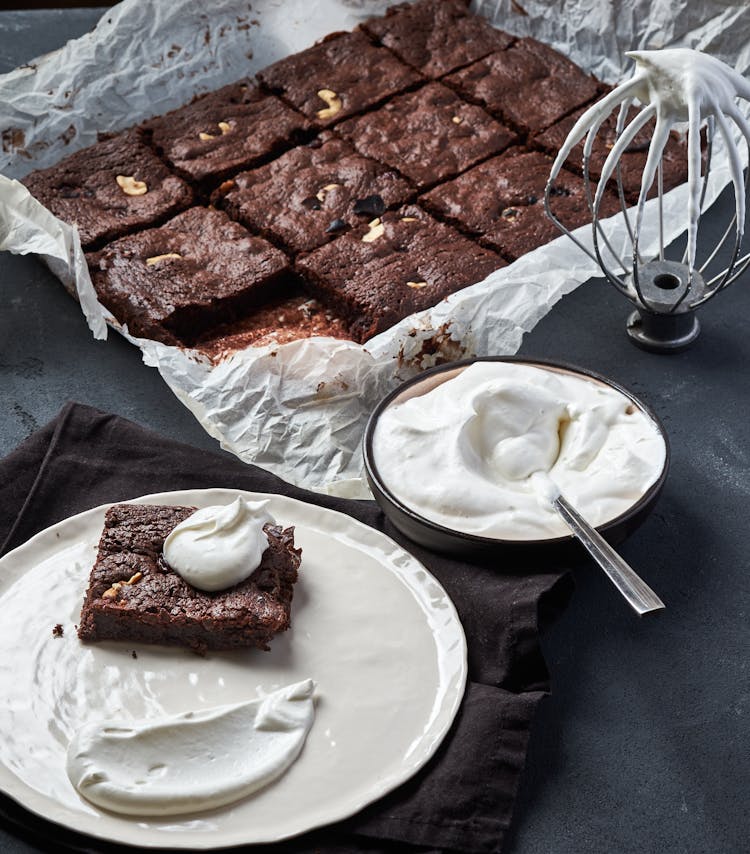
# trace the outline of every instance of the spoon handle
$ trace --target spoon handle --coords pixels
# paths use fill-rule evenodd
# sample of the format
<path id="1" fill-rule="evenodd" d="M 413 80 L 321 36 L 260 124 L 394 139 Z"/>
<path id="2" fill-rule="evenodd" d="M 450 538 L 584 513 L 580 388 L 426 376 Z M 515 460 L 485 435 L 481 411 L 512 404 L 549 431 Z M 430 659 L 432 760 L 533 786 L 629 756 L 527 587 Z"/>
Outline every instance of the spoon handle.
<path id="1" fill-rule="evenodd" d="M 562 495 L 558 495 L 551 503 L 573 533 L 603 570 L 632 607 L 639 615 L 665 608 L 664 603 L 609 544 L 567 501 Z"/>

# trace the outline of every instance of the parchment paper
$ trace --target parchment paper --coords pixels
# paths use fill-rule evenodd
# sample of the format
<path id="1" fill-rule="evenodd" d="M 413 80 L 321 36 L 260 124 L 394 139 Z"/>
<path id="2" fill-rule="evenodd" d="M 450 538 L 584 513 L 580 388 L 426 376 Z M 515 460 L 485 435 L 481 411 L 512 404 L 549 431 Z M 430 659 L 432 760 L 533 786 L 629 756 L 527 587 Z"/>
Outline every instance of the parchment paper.
<path id="1" fill-rule="evenodd" d="M 108 323 L 141 348 L 145 363 L 157 368 L 168 385 L 212 436 L 243 460 L 255 462 L 299 485 L 353 495 L 362 493 L 360 442 L 367 416 L 380 397 L 401 380 L 438 360 L 474 354 L 513 354 L 524 336 L 562 296 L 599 272 L 591 260 L 563 236 L 430 309 L 405 320 L 361 346 L 351 342 L 315 338 L 239 351 L 215 366 L 194 352 L 131 336 L 96 299 L 75 228 L 55 218 L 13 180 L 94 142 L 98 131 L 118 130 L 188 102 L 194 95 L 220 87 L 307 46 L 329 32 L 352 28 L 361 20 L 386 8 L 390 3 L 364 0 L 220 0 L 209 5 L 193 0 L 125 0 L 105 14 L 94 31 L 0 78 L 0 248 L 19 254 L 39 253 L 68 288 L 75 291 L 94 336 L 105 339 Z M 516 35 L 532 35 L 552 45 L 607 82 L 615 83 L 630 71 L 625 49 L 690 45 L 711 52 L 745 73 L 750 66 L 750 6 L 670 0 L 599 3 L 592 0 L 479 0 L 473 6 L 498 26 Z M 667 243 L 684 231 L 687 194 L 683 186 L 667 193 L 664 205 Z M 706 202 L 709 206 L 729 180 L 726 152 L 717 144 Z M 655 203 L 649 203 L 641 246 L 645 256 L 656 254 Z M 619 215 L 603 224 L 616 249 L 626 254 L 626 231 Z M 590 228 L 581 228 L 576 235 L 590 245 Z"/>

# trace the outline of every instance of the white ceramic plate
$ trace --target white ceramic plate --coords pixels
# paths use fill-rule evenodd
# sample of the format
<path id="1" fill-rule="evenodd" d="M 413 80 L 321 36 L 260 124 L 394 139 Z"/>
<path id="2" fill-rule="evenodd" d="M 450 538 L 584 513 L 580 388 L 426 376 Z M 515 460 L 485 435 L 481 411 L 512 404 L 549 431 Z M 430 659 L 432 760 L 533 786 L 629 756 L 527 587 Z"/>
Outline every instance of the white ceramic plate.
<path id="1" fill-rule="evenodd" d="M 347 817 L 402 783 L 428 761 L 449 729 L 462 698 L 466 677 L 466 644 L 459 620 L 447 593 L 419 562 L 382 534 L 342 514 L 280 496 L 271 496 L 271 511 L 280 523 L 293 524 L 304 556 L 292 608 L 292 629 L 274 640 L 271 651 L 211 653 L 205 659 L 183 650 L 118 642 L 82 646 L 74 632 L 107 507 L 94 508 L 47 529 L 0 560 L 0 788 L 26 808 L 62 825 L 105 839 L 151 847 L 207 848 L 274 841 Z M 86 721 L 117 716 L 140 718 L 241 701 L 309 676 L 317 681 L 316 719 L 300 758 L 282 778 L 254 796 L 224 808 L 185 817 L 159 820 L 121 817 L 99 810 L 78 796 L 65 774 L 65 752 L 73 731 Z M 264 496 L 230 490 L 200 490 L 147 495 L 136 502 L 204 506 L 231 502 L 240 493 L 254 500 Z M 56 622 L 64 626 L 63 638 L 52 637 Z"/>

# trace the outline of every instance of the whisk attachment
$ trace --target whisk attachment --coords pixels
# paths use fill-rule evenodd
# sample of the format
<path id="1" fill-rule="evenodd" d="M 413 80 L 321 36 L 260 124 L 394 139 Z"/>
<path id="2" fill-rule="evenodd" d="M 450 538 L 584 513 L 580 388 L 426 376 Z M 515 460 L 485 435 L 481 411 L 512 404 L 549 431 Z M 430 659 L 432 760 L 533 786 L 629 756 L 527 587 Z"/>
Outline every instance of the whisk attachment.
<path id="1" fill-rule="evenodd" d="M 750 124 L 736 104 L 738 96 L 750 101 L 750 83 L 720 60 L 695 50 L 678 48 L 627 53 L 635 62 L 634 75 L 588 109 L 577 120 L 554 161 L 545 192 L 545 211 L 555 224 L 597 263 L 606 279 L 636 306 L 627 323 L 627 332 L 636 345 L 655 352 L 675 352 L 689 346 L 698 336 L 700 327 L 694 313 L 697 308 L 738 279 L 750 264 L 750 253 L 740 257 L 750 177 L 743 179 L 741 149 L 735 138 L 737 130 L 750 154 Z M 662 156 L 674 125 L 687 125 L 688 196 L 687 213 L 687 245 L 681 261 L 665 260 L 664 243 Z M 719 137 L 726 148 L 735 200 L 735 214 L 718 243 L 698 267 L 698 230 L 709 177 L 714 143 Z M 573 150 L 583 139 L 583 176 L 592 223 L 592 249 L 576 238 L 551 210 L 550 197 L 557 175 Z M 654 128 L 643 172 L 638 200 L 634 211 L 628 211 L 621 173 L 621 158 L 647 124 L 654 120 Z M 615 250 L 600 224 L 600 209 L 607 185 L 614 177 L 631 251 L 624 255 Z M 640 244 L 646 199 L 656 180 L 657 187 L 659 240 L 658 260 L 643 259 Z M 595 191 L 591 192 L 590 173 L 592 150 L 600 127 L 619 108 L 614 143 L 605 159 Z M 718 255 L 733 236 L 730 264 L 720 265 Z M 636 100 L 642 105 L 634 118 L 627 120 Z M 705 157 L 702 149 L 701 126 L 706 121 Z"/>

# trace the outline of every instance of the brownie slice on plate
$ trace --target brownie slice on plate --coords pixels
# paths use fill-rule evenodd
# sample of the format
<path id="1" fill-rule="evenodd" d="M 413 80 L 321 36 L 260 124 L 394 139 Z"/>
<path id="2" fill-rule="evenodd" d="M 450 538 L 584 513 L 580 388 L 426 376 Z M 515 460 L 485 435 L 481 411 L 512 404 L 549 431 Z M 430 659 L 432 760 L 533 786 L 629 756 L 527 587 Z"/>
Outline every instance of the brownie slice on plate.
<path id="1" fill-rule="evenodd" d="M 267 649 L 271 638 L 289 627 L 293 589 L 301 559 L 301 550 L 294 547 L 294 530 L 268 525 L 264 529 L 269 542 L 259 567 L 247 579 L 228 589 L 211 593 L 198 590 L 184 580 L 165 563 L 162 554 L 163 541 L 177 525 L 195 512 L 195 507 L 119 504 L 107 509 L 103 530 L 84 601 L 78 635 L 84 641 L 118 640 L 184 646 L 199 652 L 244 647 Z"/>
<path id="2" fill-rule="evenodd" d="M 348 228 L 369 221 L 389 208 L 407 202 L 414 192 L 409 184 L 392 169 L 359 154 L 344 140 L 330 138 L 322 144 L 298 147 L 259 169 L 243 173 L 222 185 L 214 198 L 231 216 L 295 253 L 316 248 Z"/>
<path id="3" fill-rule="evenodd" d="M 159 227 L 123 238 L 88 256 L 94 286 L 101 301 L 132 334 L 174 345 L 191 343 L 211 326 L 235 319 L 267 297 L 278 297 L 285 293 L 292 274 L 286 256 L 263 239 L 252 235 L 241 225 L 230 220 L 224 211 L 194 207 Z"/>
<path id="4" fill-rule="evenodd" d="M 651 119 L 636 135 L 633 141 L 619 159 L 624 193 L 627 201 L 632 204 L 636 203 L 640 192 L 641 181 L 656 121 Z M 672 132 L 662 155 L 663 183 L 665 192 L 687 181 L 687 146 L 676 133 Z M 615 110 L 604 122 L 598 130 L 593 147 L 589 167 L 589 176 L 598 182 L 605 161 L 616 141 L 617 118 L 619 110 Z M 530 144 L 546 151 L 555 156 L 562 146 L 574 124 L 583 112 L 583 107 L 530 139 Z M 567 167 L 582 175 L 583 139 L 572 151 L 566 162 Z M 637 115 L 638 111 L 632 108 L 627 116 L 626 125 Z M 657 194 L 657 186 L 655 181 L 649 194 L 649 199 Z M 616 192 L 616 177 L 612 178 L 609 186 Z"/>
<path id="5" fill-rule="evenodd" d="M 104 138 L 95 144 L 71 155 L 52 167 L 30 173 L 23 181 L 32 194 L 54 214 L 61 219 L 77 225 L 84 248 L 91 248 L 146 226 L 155 224 L 189 206 L 193 201 L 193 192 L 181 178 L 173 174 L 141 140 L 135 130 L 129 130 Z"/>
<path id="6" fill-rule="evenodd" d="M 516 139 L 516 134 L 486 113 L 482 108 L 467 103 L 441 83 L 430 83 L 420 90 L 395 97 L 378 110 L 342 123 L 336 130 L 351 140 L 360 153 L 393 166 L 422 189 L 455 175 L 481 160 L 504 149 Z"/>
<path id="7" fill-rule="evenodd" d="M 414 3 L 404 3 L 389 8 L 385 17 L 373 18 L 363 23 L 362 29 L 410 65 L 429 77 L 436 78 L 475 61 L 492 52 L 506 48 L 513 42 L 513 37 L 495 28 L 483 17 L 469 14 L 467 0 L 419 0 Z"/>
<path id="8" fill-rule="evenodd" d="M 592 100 L 599 91 L 599 83 L 571 61 L 547 45 L 530 38 L 525 38 L 516 42 L 506 50 L 493 53 L 444 79 L 466 97 L 482 105 L 525 134 L 542 130 L 583 104 Z"/>
<path id="9" fill-rule="evenodd" d="M 365 227 L 350 231 L 334 241 L 297 260 L 297 268 L 306 278 L 312 290 L 348 320 L 350 333 L 355 341 L 363 342 L 409 315 L 434 305 L 450 294 L 482 280 L 505 263 L 498 255 L 479 246 L 449 226 L 438 222 L 416 206 L 407 206 L 374 219 Z"/>
<path id="10" fill-rule="evenodd" d="M 257 76 L 269 90 L 285 99 L 318 126 L 330 126 L 351 115 L 365 110 L 381 102 L 392 95 L 418 83 L 423 79 L 416 71 L 403 63 L 387 50 L 376 46 L 361 32 L 333 34 L 311 48 L 285 58 L 260 71 Z"/>
<path id="11" fill-rule="evenodd" d="M 276 98 L 262 93 L 257 87 L 245 82 L 238 82 L 200 97 L 181 108 L 142 124 L 141 130 L 172 167 L 190 180 L 204 186 L 215 183 L 235 171 L 249 168 L 304 139 L 311 129 L 310 122 Z"/>
<path id="12" fill-rule="evenodd" d="M 560 231 L 546 215 L 544 208 L 544 193 L 553 160 L 542 153 L 514 148 L 469 170 L 454 180 L 438 186 L 420 198 L 420 202 L 430 211 L 480 239 L 481 243 L 498 251 L 511 261 L 561 235 Z M 551 210 L 570 231 L 591 221 L 582 178 L 562 170 L 551 191 Z M 606 192 L 600 210 L 601 219 L 621 210 L 616 197 Z"/>

